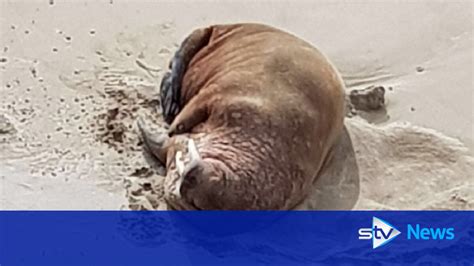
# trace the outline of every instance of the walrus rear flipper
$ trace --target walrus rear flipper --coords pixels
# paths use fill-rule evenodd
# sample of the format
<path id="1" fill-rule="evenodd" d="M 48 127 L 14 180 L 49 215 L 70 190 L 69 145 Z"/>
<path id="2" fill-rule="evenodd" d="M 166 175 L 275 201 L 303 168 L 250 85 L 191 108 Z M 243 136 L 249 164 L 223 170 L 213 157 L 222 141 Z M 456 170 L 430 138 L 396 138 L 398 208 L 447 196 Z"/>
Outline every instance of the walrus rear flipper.
<path id="1" fill-rule="evenodd" d="M 202 48 L 208 44 L 212 31 L 210 27 L 193 31 L 182 43 L 174 55 L 170 64 L 171 71 L 165 74 L 161 82 L 160 89 L 160 93 L 162 112 L 165 122 L 171 124 L 175 117 L 181 110 L 181 87 L 183 78 L 186 72 L 187 67 L 193 58 Z"/>

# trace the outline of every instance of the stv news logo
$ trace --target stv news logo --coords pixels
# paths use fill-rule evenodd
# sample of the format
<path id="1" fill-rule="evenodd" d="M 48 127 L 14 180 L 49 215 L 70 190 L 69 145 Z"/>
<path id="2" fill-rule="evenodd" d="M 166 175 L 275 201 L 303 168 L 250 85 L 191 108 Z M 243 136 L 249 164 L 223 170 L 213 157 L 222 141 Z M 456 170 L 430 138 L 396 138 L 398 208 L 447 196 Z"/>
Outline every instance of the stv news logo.
<path id="1" fill-rule="evenodd" d="M 373 249 L 384 245 L 396 238 L 401 232 L 387 222 L 383 221 L 383 220 L 373 216 L 372 228 L 360 228 L 358 232 L 359 232 L 359 240 L 365 240 L 372 239 L 372 245 Z"/>
<path id="2" fill-rule="evenodd" d="M 373 217 L 372 222 L 372 228 L 361 228 L 358 230 L 359 240 L 368 240 L 372 239 L 372 245 L 373 249 L 380 247 L 388 243 L 394 239 L 402 233 L 392 225 L 385 221 L 377 217 Z M 406 240 L 453 240 L 455 237 L 454 228 L 433 228 L 423 227 L 418 224 L 413 225 L 408 223 L 407 227 L 407 231 Z"/>

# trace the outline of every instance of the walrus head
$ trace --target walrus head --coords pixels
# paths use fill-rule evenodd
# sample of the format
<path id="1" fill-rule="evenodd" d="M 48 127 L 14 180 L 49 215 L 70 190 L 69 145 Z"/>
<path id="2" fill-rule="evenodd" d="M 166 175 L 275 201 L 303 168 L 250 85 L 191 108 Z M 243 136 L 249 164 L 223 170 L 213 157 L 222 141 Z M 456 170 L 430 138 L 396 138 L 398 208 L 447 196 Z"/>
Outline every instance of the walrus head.
<path id="1" fill-rule="evenodd" d="M 175 162 L 177 173 L 179 177 L 174 185 L 175 190 L 174 194 L 179 200 L 185 209 L 191 208 L 200 210 L 207 209 L 220 209 L 226 206 L 230 206 L 228 200 L 231 200 L 232 196 L 224 194 L 226 182 L 233 174 L 227 166 L 218 160 L 207 158 L 202 158 L 199 153 L 194 141 L 189 139 L 187 145 L 187 158 L 185 158 L 181 152 L 177 152 L 175 156 Z"/>

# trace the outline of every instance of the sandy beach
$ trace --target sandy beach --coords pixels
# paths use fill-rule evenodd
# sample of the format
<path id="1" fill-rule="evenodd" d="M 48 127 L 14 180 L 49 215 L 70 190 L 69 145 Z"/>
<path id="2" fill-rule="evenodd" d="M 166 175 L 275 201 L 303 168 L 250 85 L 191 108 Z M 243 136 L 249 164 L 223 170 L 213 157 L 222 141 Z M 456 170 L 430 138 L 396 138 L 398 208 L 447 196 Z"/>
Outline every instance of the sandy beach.
<path id="1" fill-rule="evenodd" d="M 0 0 L 0 209 L 109 209 L 166 209 L 160 197 L 164 170 L 144 151 L 136 126 L 137 116 L 146 116 L 154 121 L 158 129 L 163 123 L 159 113 L 158 84 L 168 65 L 169 60 L 179 44 L 193 29 L 215 23 L 260 22 L 289 31 L 315 45 L 330 58 L 342 74 L 348 91 L 382 85 L 385 89 L 385 108 L 379 111 L 359 114 L 346 120 L 348 135 L 343 157 L 334 168 L 315 183 L 314 192 L 300 208 L 307 209 L 474 209 L 474 153 L 473 20 L 473 4 L 469 1 L 450 3 L 424 1 L 408 2 L 355 2 L 263 1 L 259 3 L 247 1 L 201 1 L 155 2 L 109 0 L 103 1 L 12 1 Z"/>

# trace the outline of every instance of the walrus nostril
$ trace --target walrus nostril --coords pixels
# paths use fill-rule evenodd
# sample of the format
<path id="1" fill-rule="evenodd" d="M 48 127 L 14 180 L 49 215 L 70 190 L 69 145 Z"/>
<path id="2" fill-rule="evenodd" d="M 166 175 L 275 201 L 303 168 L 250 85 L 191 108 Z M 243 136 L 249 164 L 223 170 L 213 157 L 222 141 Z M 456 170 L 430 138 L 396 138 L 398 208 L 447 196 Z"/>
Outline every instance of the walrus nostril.
<path id="1" fill-rule="evenodd" d="M 184 177 L 182 183 L 180 187 L 179 193 L 182 197 L 186 197 L 186 192 L 196 187 L 198 182 L 197 181 L 197 177 L 194 175 L 188 175 Z"/>
<path id="2" fill-rule="evenodd" d="M 197 184 L 197 179 L 195 175 L 188 175 L 190 176 L 186 176 L 183 181 L 183 185 L 187 186 L 189 188 L 194 188 Z"/>

